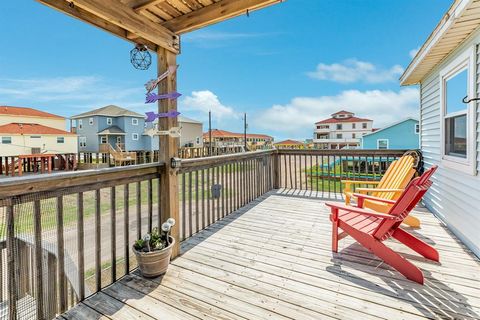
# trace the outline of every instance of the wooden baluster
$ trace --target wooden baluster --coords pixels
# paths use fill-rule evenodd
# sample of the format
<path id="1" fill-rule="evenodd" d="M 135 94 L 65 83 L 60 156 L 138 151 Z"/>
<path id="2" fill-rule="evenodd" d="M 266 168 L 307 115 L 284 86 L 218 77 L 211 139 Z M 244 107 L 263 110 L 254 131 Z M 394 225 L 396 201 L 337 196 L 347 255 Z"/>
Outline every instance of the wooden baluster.
<path id="1" fill-rule="evenodd" d="M 233 206 L 234 195 L 233 178 L 233 164 L 231 163 L 229 163 L 228 168 L 228 173 L 229 189 L 230 189 L 229 196 L 229 208 L 228 212 L 229 214 L 234 211 Z"/>
<path id="2" fill-rule="evenodd" d="M 143 235 L 142 236 L 141 224 L 142 226 L 141 219 L 141 204 L 142 206 L 141 199 L 141 183 L 139 180 L 136 184 L 136 209 L 137 235 L 137 239 L 141 239 Z"/>
<path id="3" fill-rule="evenodd" d="M 225 178 L 225 165 L 221 165 L 221 186 L 222 184 L 221 197 L 222 207 L 221 214 L 222 218 L 225 217 L 226 213 L 226 206 L 225 199 L 227 190 L 227 186 Z"/>
<path id="4" fill-rule="evenodd" d="M 15 255 L 15 237 L 14 214 L 14 208 L 13 204 L 9 204 L 6 208 L 6 213 L 7 215 L 6 219 L 7 225 L 6 233 L 7 245 L 7 264 L 8 276 L 7 280 L 8 286 L 8 300 L 9 320 L 17 320 L 17 301 L 18 297 L 17 290 L 18 290 L 17 283 L 18 278 L 17 275 L 19 269 L 15 262 L 16 262 Z M 8 165 L 7 156 L 6 158 L 5 158 Z"/>
<path id="5" fill-rule="evenodd" d="M 148 223 L 148 232 L 150 233 L 152 232 L 153 216 L 153 184 L 152 179 L 148 179 L 147 184 L 147 203 Z"/>
<path id="6" fill-rule="evenodd" d="M 322 196 L 323 198 L 324 190 L 325 190 L 324 185 L 324 156 L 322 153 L 321 158 L 321 174 L 322 190 Z"/>
<path id="7" fill-rule="evenodd" d="M 79 192 L 77 196 L 77 238 L 78 260 L 78 268 L 79 290 L 78 295 L 79 293 L 79 299 L 82 300 L 85 298 L 85 284 L 84 277 L 85 279 L 84 264 L 84 200 L 84 196 L 83 192 Z"/>
<path id="8" fill-rule="evenodd" d="M 101 275 L 101 202 L 101 192 L 98 188 L 95 192 L 95 271 L 96 291 L 100 291 L 102 286 Z"/>
<path id="9" fill-rule="evenodd" d="M 65 271 L 64 248 L 64 222 L 63 218 L 64 212 L 63 196 L 59 196 L 57 199 L 57 208 L 56 212 L 57 216 L 57 253 L 58 261 L 57 265 L 58 269 L 57 273 L 58 293 L 58 312 L 63 314 L 66 310 L 67 306 L 67 301 L 65 283 Z"/>
<path id="10" fill-rule="evenodd" d="M 38 319 L 46 319 L 45 306 L 44 292 L 43 283 L 44 278 L 43 271 L 43 265 L 42 260 L 43 256 L 42 249 L 42 237 L 41 214 L 41 204 L 40 200 L 34 200 L 34 211 L 33 222 L 35 250 L 35 265 L 34 263 L 36 277 L 35 282 L 35 287 L 36 311 L 36 315 Z"/>
<path id="11" fill-rule="evenodd" d="M 188 216 L 188 228 L 189 232 L 188 233 L 188 237 L 191 237 L 193 233 L 193 226 L 192 228 L 193 222 L 193 189 L 192 172 L 189 172 L 188 187 L 188 202 L 189 207 Z"/>
<path id="12" fill-rule="evenodd" d="M 195 215 L 196 220 L 195 218 L 196 226 L 195 224 L 196 230 L 195 228 L 196 232 L 200 231 L 200 221 L 199 202 L 199 177 L 198 170 L 196 170 L 195 173 Z"/>
<path id="13" fill-rule="evenodd" d="M 182 229 L 181 238 L 182 240 L 186 239 L 187 235 L 187 230 L 186 225 L 187 221 L 186 206 L 187 197 L 186 196 L 186 173 L 182 173 Z"/>
<path id="14" fill-rule="evenodd" d="M 201 228 L 202 230 L 205 229 L 205 225 L 206 225 L 205 221 L 206 217 L 205 212 L 205 169 L 202 169 L 201 172 L 201 188 L 202 198 L 202 202 L 201 206 L 202 206 L 201 210 L 202 214 L 201 221 Z M 202 152 L 204 151 L 203 147 L 202 149 L 201 148 Z"/>
<path id="15" fill-rule="evenodd" d="M 130 269 L 129 256 L 129 246 L 130 248 L 129 239 L 129 189 L 129 185 L 128 183 L 124 185 L 124 231 L 123 229 L 124 235 L 124 248 L 125 270 L 125 274 L 129 274 Z"/>
<path id="16" fill-rule="evenodd" d="M 216 199 L 216 217 L 214 217 L 214 222 L 218 221 L 220 219 L 221 215 L 221 208 L 220 197 L 219 195 Z M 222 186 L 221 187 L 221 191 L 219 192 L 223 193 L 223 190 L 224 186 L 222 185 L 221 184 L 220 175 L 220 166 L 217 166 L 216 169 L 216 176 L 215 180 L 216 184 L 220 185 Z M 215 169 L 214 170 L 215 172 Z"/>
<path id="17" fill-rule="evenodd" d="M 110 224 L 111 256 L 111 275 L 112 283 L 117 280 L 116 273 L 116 188 L 114 185 L 110 190 Z"/>

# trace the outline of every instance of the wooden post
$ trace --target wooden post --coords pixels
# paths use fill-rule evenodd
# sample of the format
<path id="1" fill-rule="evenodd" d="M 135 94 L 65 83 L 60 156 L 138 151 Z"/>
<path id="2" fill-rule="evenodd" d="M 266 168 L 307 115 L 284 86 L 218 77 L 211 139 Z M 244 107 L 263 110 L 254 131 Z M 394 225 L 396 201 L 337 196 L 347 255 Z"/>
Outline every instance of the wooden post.
<path id="1" fill-rule="evenodd" d="M 171 168 L 170 163 L 170 159 L 178 155 L 178 138 L 174 138 L 168 135 L 159 135 L 159 160 L 165 162 L 165 169 L 160 172 L 161 188 L 162 189 L 160 202 L 161 210 L 161 222 L 170 217 L 175 219 L 177 223 L 172 230 L 172 235 L 175 239 L 175 244 L 172 254 L 172 258 L 176 257 L 180 252 L 179 242 L 179 227 L 180 223 L 179 218 L 178 179 L 176 170 Z M 157 50 L 157 65 L 159 75 L 165 72 L 171 66 L 176 66 L 176 54 L 173 53 L 163 48 Z M 158 88 L 159 94 L 163 94 L 176 91 L 176 73 L 167 76 L 167 78 L 159 84 Z M 158 112 L 168 112 L 168 110 L 177 110 L 177 101 L 172 99 L 164 99 L 159 101 L 158 108 Z M 159 118 L 159 130 L 170 130 L 170 128 L 177 126 L 178 122 L 176 118 Z"/>
<path id="2" fill-rule="evenodd" d="M 280 155 L 277 150 L 273 155 L 273 161 L 274 177 L 274 189 L 279 189 L 280 187 L 280 176 L 281 170 L 280 166 L 281 162 L 280 159 Z"/>

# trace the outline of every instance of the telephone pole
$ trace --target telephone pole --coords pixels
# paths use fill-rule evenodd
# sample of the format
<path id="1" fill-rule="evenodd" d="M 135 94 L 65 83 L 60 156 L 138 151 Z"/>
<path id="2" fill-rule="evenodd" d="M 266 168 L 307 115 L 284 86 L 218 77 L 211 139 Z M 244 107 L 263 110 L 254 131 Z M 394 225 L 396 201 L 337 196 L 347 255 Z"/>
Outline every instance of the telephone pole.
<path id="1" fill-rule="evenodd" d="M 248 127 L 247 120 L 247 115 L 248 114 L 244 113 L 244 147 L 246 152 L 247 150 L 247 125 Z"/>
<path id="2" fill-rule="evenodd" d="M 209 156 L 212 156 L 212 150 L 213 152 L 212 143 L 212 138 L 211 121 L 211 111 L 209 111 Z"/>

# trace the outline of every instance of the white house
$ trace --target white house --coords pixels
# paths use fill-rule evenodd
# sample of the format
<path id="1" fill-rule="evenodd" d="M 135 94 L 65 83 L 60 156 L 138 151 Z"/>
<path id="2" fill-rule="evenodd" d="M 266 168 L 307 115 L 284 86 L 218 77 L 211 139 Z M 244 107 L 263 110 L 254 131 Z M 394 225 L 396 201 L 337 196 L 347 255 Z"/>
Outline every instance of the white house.
<path id="1" fill-rule="evenodd" d="M 342 110 L 331 115 L 331 118 L 319 121 L 315 125 L 313 141 L 315 147 L 321 149 L 327 149 L 358 148 L 360 145 L 360 138 L 365 134 L 372 132 L 373 120 L 355 117 L 354 113 Z"/>
<path id="2" fill-rule="evenodd" d="M 480 256 L 480 179 L 478 173 L 480 166 L 480 123 L 478 113 L 478 102 L 470 99 L 480 97 L 480 45 L 480 1 L 456 0 L 416 55 L 400 79 L 402 85 L 420 84 L 420 147 L 423 153 L 426 167 L 438 165 L 439 169 L 433 178 L 435 184 L 425 198 L 425 205 L 448 225 L 451 230 L 478 256 Z"/>

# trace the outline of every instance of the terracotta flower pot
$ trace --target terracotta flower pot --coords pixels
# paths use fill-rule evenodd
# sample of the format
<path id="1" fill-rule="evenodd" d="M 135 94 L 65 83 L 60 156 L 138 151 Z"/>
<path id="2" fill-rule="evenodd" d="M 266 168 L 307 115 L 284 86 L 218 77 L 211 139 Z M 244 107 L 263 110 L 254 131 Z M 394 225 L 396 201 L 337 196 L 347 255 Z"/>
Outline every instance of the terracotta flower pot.
<path id="1" fill-rule="evenodd" d="M 139 252 L 133 246 L 133 251 L 136 257 L 140 272 L 145 277 L 156 277 L 165 273 L 166 273 L 169 264 L 173 246 L 175 243 L 175 238 L 169 237 L 170 241 L 170 245 L 162 250 L 158 250 L 149 252 Z"/>

